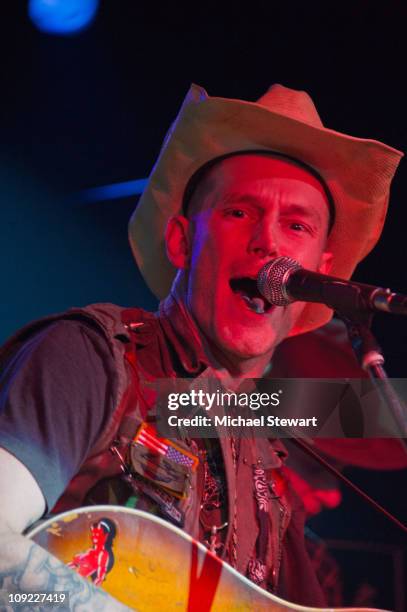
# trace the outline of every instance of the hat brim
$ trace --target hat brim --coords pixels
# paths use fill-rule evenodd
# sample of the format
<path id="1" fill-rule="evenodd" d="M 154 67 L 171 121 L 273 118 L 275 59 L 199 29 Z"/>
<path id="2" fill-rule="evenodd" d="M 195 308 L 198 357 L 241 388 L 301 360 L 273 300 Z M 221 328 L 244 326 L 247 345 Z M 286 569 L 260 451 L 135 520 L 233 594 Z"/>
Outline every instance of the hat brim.
<path id="1" fill-rule="evenodd" d="M 176 271 L 166 256 L 164 240 L 165 228 L 170 217 L 181 213 L 184 190 L 189 179 L 198 168 L 213 158 L 237 151 L 262 149 L 284 153 L 300 160 L 314 168 L 324 179 L 333 197 L 336 213 L 334 226 L 328 239 L 326 250 L 333 254 L 332 275 L 349 279 L 358 263 L 371 251 L 381 234 L 387 210 L 390 184 L 403 153 L 380 142 L 348 136 L 326 128 L 314 126 L 273 111 L 261 104 L 230 99 L 208 97 L 205 90 L 193 84 L 185 99 L 178 116 L 168 133 L 156 164 L 129 224 L 129 237 L 132 250 L 140 270 L 149 287 L 159 299 L 168 295 Z M 332 317 L 332 311 L 323 305 L 307 303 L 290 335 L 306 332 L 325 324 Z"/>

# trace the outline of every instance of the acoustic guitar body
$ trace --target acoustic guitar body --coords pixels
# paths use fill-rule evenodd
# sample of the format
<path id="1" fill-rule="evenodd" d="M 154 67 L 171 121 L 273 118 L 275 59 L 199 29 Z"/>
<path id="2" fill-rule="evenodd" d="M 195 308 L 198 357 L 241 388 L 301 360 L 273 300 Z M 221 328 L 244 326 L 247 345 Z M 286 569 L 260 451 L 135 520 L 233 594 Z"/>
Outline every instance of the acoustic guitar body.
<path id="1" fill-rule="evenodd" d="M 32 530 L 28 536 L 63 562 L 94 582 L 124 604 L 141 612 L 170 611 L 179 612 L 262 611 L 273 612 L 291 610 L 303 611 L 322 610 L 292 604 L 272 595 L 255 585 L 181 530 L 153 515 L 128 508 L 105 505 L 85 507 L 53 517 Z M 100 533 L 107 543 L 101 547 Z M 347 612 L 357 612 L 348 607 Z"/>

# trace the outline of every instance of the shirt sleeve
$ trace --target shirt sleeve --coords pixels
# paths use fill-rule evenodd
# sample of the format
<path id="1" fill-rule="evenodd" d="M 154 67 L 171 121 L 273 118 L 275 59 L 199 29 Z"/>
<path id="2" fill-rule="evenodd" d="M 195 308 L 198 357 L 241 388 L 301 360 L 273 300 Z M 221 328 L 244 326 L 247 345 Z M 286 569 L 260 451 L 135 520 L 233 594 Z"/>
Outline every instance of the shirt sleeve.
<path id="1" fill-rule="evenodd" d="M 0 379 L 0 445 L 11 453 L 29 469 L 43 493 L 49 511 L 78 470 L 106 425 L 114 410 L 117 387 L 117 375 L 109 345 L 101 333 L 79 321 L 62 320 L 52 324 L 29 340 L 13 358 Z"/>

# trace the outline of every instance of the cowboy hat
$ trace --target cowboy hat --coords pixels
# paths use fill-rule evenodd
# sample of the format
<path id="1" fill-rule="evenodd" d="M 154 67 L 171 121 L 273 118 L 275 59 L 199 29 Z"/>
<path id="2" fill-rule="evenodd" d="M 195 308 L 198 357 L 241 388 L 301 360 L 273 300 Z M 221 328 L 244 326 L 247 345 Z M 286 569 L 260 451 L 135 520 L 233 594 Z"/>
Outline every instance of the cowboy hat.
<path id="1" fill-rule="evenodd" d="M 255 103 L 232 99 L 209 97 L 204 89 L 196 85 L 192 85 L 175 120 L 166 136 L 160 154 L 129 224 L 129 237 L 132 250 L 140 270 L 149 287 L 157 297 L 161 298 L 168 294 L 176 271 L 166 257 L 164 238 L 165 230 L 169 217 L 181 213 L 185 188 L 192 175 L 210 160 L 238 151 L 274 151 L 298 159 L 312 168 L 322 177 L 333 199 L 335 207 L 335 223 L 329 235 L 326 250 L 334 254 L 331 275 L 349 279 L 358 263 L 370 252 L 380 237 L 388 205 L 390 184 L 403 153 L 377 141 L 352 137 L 324 127 L 312 100 L 306 92 L 294 90 L 275 84 Z M 324 305 L 307 303 L 291 335 L 303 333 L 323 325 L 332 317 L 332 311 Z"/>

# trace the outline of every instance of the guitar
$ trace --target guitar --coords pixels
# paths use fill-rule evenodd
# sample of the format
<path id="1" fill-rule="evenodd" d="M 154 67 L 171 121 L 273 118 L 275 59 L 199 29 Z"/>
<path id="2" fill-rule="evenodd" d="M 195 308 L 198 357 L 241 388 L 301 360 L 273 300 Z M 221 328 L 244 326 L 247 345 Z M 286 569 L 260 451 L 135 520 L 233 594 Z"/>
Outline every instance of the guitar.
<path id="1" fill-rule="evenodd" d="M 254 584 L 180 529 L 155 516 L 145 512 L 123 507 L 103 505 L 85 507 L 57 515 L 31 530 L 28 536 L 63 562 L 125 604 L 142 612 L 150 612 L 159 610 L 197 612 L 243 611 L 268 612 L 293 611 L 306 612 L 321 611 L 321 608 L 312 608 L 290 603 L 267 592 Z M 337 608 L 336 612 L 367 612 L 367 609 Z"/>

